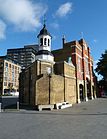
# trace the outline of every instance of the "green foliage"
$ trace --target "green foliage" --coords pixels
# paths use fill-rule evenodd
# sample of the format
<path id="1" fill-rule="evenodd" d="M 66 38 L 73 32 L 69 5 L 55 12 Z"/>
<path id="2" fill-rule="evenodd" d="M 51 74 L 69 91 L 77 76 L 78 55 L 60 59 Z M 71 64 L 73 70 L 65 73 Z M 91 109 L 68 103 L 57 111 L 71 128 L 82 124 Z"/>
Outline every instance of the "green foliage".
<path id="1" fill-rule="evenodd" d="M 98 63 L 97 64 L 96 72 L 101 75 L 102 75 L 104 80 L 106 80 L 107 78 L 107 51 L 106 49 L 104 54 L 102 54 L 101 58 L 100 58 Z"/>
<path id="2" fill-rule="evenodd" d="M 97 68 L 95 69 L 97 73 L 103 76 L 103 79 L 99 82 L 99 86 L 102 86 L 105 91 L 107 92 L 107 51 L 106 49 L 104 54 L 102 54 L 101 58 L 100 58 L 98 63 L 97 64 Z"/>

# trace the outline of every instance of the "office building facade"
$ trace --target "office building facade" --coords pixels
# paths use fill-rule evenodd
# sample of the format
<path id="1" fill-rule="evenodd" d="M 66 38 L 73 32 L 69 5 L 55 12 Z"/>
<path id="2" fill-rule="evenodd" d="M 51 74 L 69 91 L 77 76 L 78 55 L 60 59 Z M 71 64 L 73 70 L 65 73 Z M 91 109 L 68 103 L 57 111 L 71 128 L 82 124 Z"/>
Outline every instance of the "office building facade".
<path id="1" fill-rule="evenodd" d="M 22 69 L 25 68 L 35 61 L 35 54 L 36 54 L 38 50 L 38 46 L 36 45 L 26 45 L 28 46 L 24 46 L 24 48 L 9 49 L 7 51 L 7 56 L 13 60 L 14 61 L 20 64 L 18 65 L 21 65 Z"/>
<path id="2" fill-rule="evenodd" d="M 16 63 L 4 56 L 5 57 L 0 57 L 0 95 L 10 94 L 12 92 L 18 92 L 19 90 L 19 74 L 21 71 L 21 67 L 20 65 Z"/>

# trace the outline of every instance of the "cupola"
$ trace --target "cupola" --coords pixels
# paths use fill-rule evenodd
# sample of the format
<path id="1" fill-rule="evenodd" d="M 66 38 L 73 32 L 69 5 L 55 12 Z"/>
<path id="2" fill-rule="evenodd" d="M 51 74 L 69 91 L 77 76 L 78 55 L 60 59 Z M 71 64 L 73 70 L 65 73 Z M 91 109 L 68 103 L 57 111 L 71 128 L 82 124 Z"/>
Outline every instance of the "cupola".
<path id="1" fill-rule="evenodd" d="M 37 37 L 38 37 L 39 45 L 39 50 L 47 50 L 51 51 L 51 38 L 52 38 L 50 34 L 46 28 L 45 22 L 43 26 L 43 27 Z"/>
<path id="2" fill-rule="evenodd" d="M 39 46 L 39 50 L 36 55 L 36 60 L 39 59 L 50 61 L 52 61 L 53 63 L 54 59 L 53 54 L 51 52 L 51 40 L 52 38 L 50 34 L 46 28 L 46 26 L 45 21 L 43 27 L 40 31 L 40 32 L 37 37 L 38 39 Z"/>

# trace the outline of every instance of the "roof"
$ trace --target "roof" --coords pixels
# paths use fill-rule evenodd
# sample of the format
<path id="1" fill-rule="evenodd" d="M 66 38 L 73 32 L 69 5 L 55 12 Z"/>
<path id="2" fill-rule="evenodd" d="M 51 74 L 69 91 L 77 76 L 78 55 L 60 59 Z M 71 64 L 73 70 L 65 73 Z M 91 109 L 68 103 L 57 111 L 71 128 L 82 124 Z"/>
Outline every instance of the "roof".
<path id="1" fill-rule="evenodd" d="M 40 32 L 37 37 L 39 37 L 41 35 L 47 35 L 51 36 L 47 29 L 46 30 L 46 26 L 45 23 L 43 27 L 40 31 Z"/>
<path id="2" fill-rule="evenodd" d="M 36 55 L 36 56 L 39 55 L 49 55 L 53 56 L 53 55 L 50 51 L 46 50 L 41 50 L 37 52 Z"/>
<path id="3" fill-rule="evenodd" d="M 35 51 L 37 51 L 37 46 L 35 46 L 33 47 L 33 46 L 30 46 L 30 45 L 29 46 L 24 46 L 24 48 L 13 48 L 13 49 L 7 49 L 7 54 L 9 54 L 9 53 L 21 53 L 21 52 L 27 52 L 27 51 L 29 52 L 30 50 L 35 53 Z M 34 47 L 36 47 L 34 48 Z"/>
<path id="4" fill-rule="evenodd" d="M 9 61 L 10 62 L 17 65 L 22 66 L 18 63 L 20 62 L 18 62 L 15 60 L 14 60 L 10 57 L 6 55 L 7 56 L 0 56 L 0 59 Z"/>

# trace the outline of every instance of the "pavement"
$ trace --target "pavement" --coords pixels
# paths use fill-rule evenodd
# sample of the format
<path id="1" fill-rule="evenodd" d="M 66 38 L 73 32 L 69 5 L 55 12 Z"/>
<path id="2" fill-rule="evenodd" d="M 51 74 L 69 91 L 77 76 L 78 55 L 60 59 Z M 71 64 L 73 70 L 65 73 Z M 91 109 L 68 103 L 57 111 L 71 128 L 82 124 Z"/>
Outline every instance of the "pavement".
<path id="1" fill-rule="evenodd" d="M 87 101 L 89 102 L 84 102 L 80 104 L 76 104 L 69 108 L 64 109 L 60 110 L 46 111 L 47 110 L 41 111 L 27 110 L 21 109 L 20 111 L 14 110 L 7 110 L 4 112 L 0 113 L 0 139 L 51 139 L 107 139 L 107 98 L 98 98 L 98 99 Z"/>

